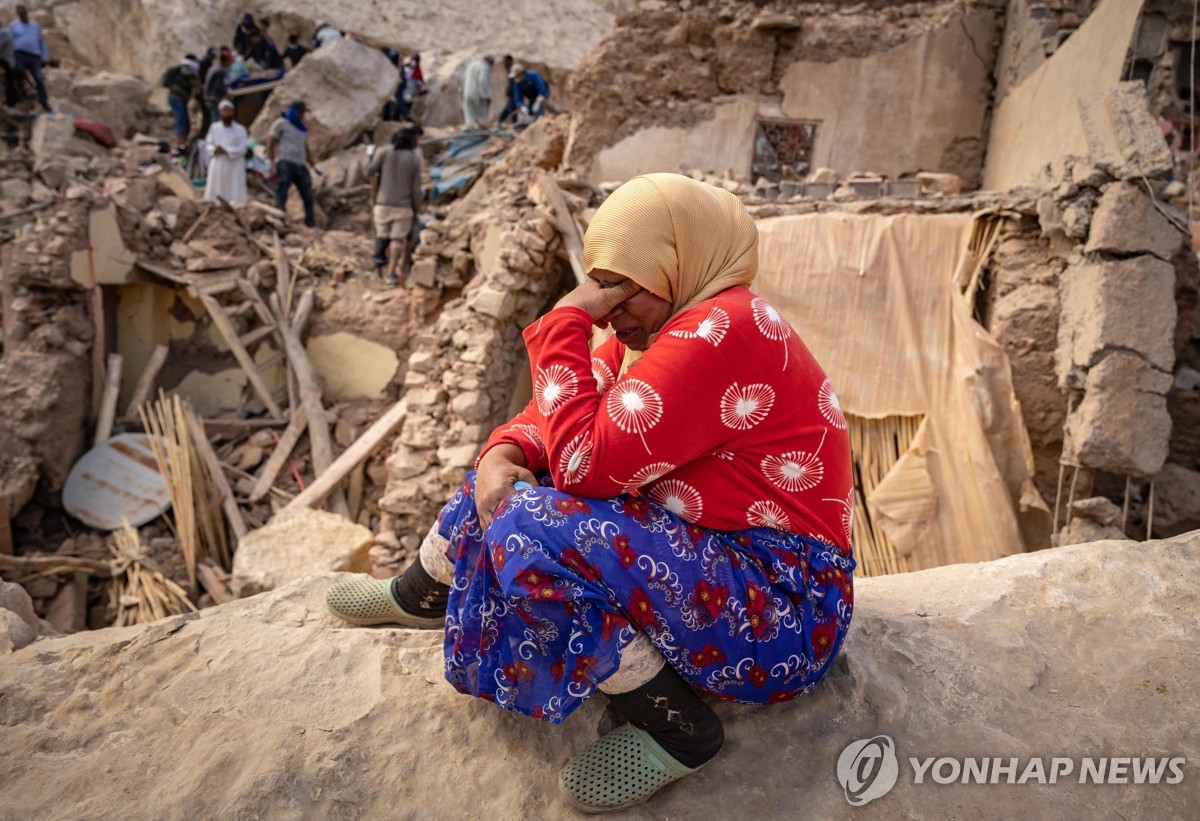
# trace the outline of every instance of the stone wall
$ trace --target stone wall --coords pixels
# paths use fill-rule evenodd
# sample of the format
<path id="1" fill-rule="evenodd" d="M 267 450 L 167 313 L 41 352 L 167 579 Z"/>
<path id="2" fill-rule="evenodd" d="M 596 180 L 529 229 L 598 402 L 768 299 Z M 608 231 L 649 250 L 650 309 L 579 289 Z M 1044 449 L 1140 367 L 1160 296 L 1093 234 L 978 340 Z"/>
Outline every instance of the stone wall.
<path id="1" fill-rule="evenodd" d="M 652 171 L 679 171 L 681 166 L 746 175 L 750 172 L 756 117 L 819 122 L 812 166 L 832 166 L 844 175 L 857 171 L 873 171 L 895 177 L 919 171 L 953 171 L 973 185 L 978 181 L 991 91 L 991 71 L 999 38 L 1000 1 L 976 0 L 967 4 L 883 2 L 871 11 L 818 2 L 794 3 L 779 11 L 746 2 L 730 2 L 717 9 L 684 6 L 634 13 L 620 18 L 616 33 L 578 65 L 570 84 L 574 104 L 567 163 L 597 183 Z"/>
<path id="2" fill-rule="evenodd" d="M 407 363 L 404 388 L 409 410 L 388 460 L 388 488 L 380 503 L 382 516 L 373 557 L 376 569 L 394 571 L 407 564 L 438 511 L 471 468 L 493 428 L 510 418 L 519 379 L 527 369 L 521 333 L 572 280 L 567 264 L 556 256 L 562 242 L 547 210 L 530 196 L 529 185 L 536 170 L 557 168 L 562 154 L 564 118 L 542 120 L 525 132 L 501 162 L 487 171 L 467 196 L 455 203 L 444 220 L 425 229 L 412 276 L 458 296 L 447 302 L 434 324 L 417 335 Z"/>

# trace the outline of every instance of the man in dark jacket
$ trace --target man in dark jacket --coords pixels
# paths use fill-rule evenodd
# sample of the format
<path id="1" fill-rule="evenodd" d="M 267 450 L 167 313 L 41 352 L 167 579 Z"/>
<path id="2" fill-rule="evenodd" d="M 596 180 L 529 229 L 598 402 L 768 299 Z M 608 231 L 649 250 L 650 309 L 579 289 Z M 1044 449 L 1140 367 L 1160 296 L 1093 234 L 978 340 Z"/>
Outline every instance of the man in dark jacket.
<path id="1" fill-rule="evenodd" d="M 162 83 L 168 90 L 168 101 L 173 117 L 173 128 L 176 141 L 176 149 L 179 154 L 186 148 L 191 129 L 188 109 L 189 101 L 194 97 L 199 85 L 199 65 L 194 56 L 189 54 L 182 63 L 169 69 L 162 78 Z"/>

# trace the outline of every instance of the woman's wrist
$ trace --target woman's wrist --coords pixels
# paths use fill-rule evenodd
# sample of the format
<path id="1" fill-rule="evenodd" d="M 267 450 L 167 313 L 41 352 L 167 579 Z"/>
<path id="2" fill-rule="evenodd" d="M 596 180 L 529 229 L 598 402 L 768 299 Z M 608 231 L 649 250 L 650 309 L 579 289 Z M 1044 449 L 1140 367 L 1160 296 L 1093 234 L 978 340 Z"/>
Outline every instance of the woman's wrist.
<path id="1" fill-rule="evenodd" d="M 506 442 L 501 442 L 488 449 L 480 458 L 477 466 L 482 467 L 486 461 L 503 461 L 527 469 L 525 454 L 519 446 Z"/>

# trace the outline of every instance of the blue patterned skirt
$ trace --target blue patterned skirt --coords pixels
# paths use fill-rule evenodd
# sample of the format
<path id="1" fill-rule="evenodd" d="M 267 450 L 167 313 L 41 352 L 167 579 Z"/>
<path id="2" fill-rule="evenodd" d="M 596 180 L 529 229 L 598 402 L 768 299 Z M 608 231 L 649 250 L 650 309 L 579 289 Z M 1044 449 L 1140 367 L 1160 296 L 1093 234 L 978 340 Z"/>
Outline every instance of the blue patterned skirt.
<path id="1" fill-rule="evenodd" d="M 550 486 L 549 476 L 540 477 L 543 486 L 514 492 L 499 505 L 485 537 L 475 510 L 473 472 L 440 514 L 439 531 L 450 543 L 447 555 L 456 568 L 449 600 L 445 647 L 446 678 L 457 690 L 554 724 L 560 722 L 618 668 L 621 650 L 641 631 L 684 679 L 718 698 L 751 704 L 784 702 L 809 690 L 830 665 L 844 638 L 852 615 L 854 559 L 843 550 L 818 540 L 767 528 L 717 532 L 689 524 L 644 496 L 624 495 L 609 499 L 587 499 L 562 493 Z"/>

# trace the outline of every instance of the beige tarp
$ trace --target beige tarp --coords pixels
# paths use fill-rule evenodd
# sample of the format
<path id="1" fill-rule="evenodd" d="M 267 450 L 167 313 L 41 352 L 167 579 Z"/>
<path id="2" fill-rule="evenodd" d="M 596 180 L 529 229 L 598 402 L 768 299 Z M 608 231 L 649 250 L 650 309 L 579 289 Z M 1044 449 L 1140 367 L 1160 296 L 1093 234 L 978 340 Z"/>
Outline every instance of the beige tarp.
<path id="1" fill-rule="evenodd" d="M 873 420 L 895 415 L 925 417 L 912 445 L 867 499 L 868 509 L 912 570 L 958 562 L 989 560 L 1022 551 L 1026 543 L 1039 544 L 1048 536 L 1049 512 L 1032 484 L 1032 455 L 1003 350 L 973 319 L 955 281 L 956 270 L 969 270 L 974 261 L 967 247 L 974 221 L 967 215 L 897 215 L 812 214 L 760 220 L 760 272 L 753 288 L 784 313 L 828 372 L 846 412 Z"/>

